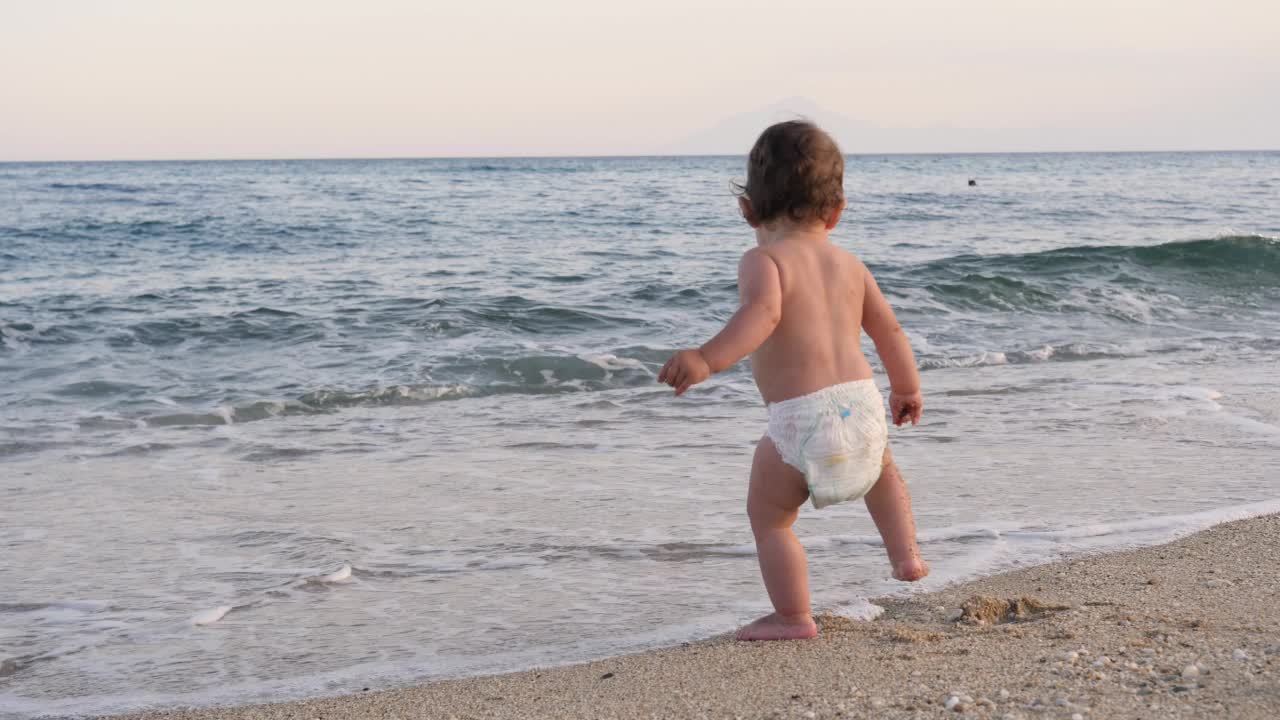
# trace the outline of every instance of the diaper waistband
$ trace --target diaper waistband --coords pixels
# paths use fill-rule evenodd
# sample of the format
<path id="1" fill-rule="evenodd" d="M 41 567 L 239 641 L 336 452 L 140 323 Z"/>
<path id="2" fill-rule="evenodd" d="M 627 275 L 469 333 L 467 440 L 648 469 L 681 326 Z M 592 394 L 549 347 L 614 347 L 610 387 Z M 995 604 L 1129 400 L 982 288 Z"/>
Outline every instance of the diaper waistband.
<path id="1" fill-rule="evenodd" d="M 873 378 L 868 378 L 834 385 L 803 395 L 768 404 L 767 408 L 770 414 L 801 409 L 811 409 L 825 403 L 838 404 L 843 401 L 860 399 L 874 396 L 879 398 L 880 394 Z"/>

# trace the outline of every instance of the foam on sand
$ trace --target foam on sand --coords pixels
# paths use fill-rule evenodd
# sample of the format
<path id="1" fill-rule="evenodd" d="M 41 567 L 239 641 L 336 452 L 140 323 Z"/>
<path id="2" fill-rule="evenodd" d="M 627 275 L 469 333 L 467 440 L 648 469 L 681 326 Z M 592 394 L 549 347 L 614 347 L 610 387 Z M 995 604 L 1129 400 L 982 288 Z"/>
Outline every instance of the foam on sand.
<path id="1" fill-rule="evenodd" d="M 1274 720 L 1275 708 L 1271 664 L 1280 651 L 1273 637 L 1257 630 L 1276 621 L 1277 576 L 1267 570 L 1280 547 L 1280 516 L 1271 515 L 1215 528 L 1165 545 L 1026 568 L 902 600 L 890 600 L 880 620 L 856 624 L 828 615 L 819 616 L 820 640 L 801 643 L 739 643 L 723 638 L 563 667 L 423 685 L 373 694 L 358 693 L 281 705 L 182 712 L 184 720 L 256 720 L 280 716 L 369 718 L 418 716 L 428 706 L 434 715 L 582 718 L 686 717 L 701 714 L 753 717 L 918 717 L 921 707 L 950 715 L 1139 718 L 1220 716 L 1225 706 L 1240 720 Z M 1232 602 L 1224 602 L 1219 582 L 1233 582 Z"/>
<path id="2" fill-rule="evenodd" d="M 831 609 L 832 614 L 849 619 L 859 621 L 872 621 L 884 613 L 885 609 L 863 597 Z"/>

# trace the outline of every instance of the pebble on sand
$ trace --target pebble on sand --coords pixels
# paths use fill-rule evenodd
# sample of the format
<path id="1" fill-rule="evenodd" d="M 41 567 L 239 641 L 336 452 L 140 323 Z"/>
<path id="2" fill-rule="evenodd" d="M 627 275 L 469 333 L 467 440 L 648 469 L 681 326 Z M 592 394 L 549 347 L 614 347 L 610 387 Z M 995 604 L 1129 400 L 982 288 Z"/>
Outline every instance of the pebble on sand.
<path id="1" fill-rule="evenodd" d="M 1193 679 L 1199 676 L 1201 671 L 1196 665 L 1188 665 L 1181 671 L 1181 677 L 1184 679 Z"/>

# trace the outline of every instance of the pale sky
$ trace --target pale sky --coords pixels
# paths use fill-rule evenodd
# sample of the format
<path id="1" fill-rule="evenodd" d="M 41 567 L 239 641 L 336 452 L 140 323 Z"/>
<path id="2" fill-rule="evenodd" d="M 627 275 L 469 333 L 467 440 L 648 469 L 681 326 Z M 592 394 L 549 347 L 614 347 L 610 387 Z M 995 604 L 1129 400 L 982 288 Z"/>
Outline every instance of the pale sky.
<path id="1" fill-rule="evenodd" d="M 1280 0 L 900 0 L 819 2 L 668 0 L 219 0 L 0 0 L 0 160 L 341 157 L 637 154 L 670 151 L 721 152 L 706 134 L 727 119 L 797 97 L 853 122 L 891 130 L 916 129 L 893 136 L 840 137 L 847 151 L 953 151 L 1015 149 L 1280 149 Z M 980 141 L 953 129 L 983 131 Z"/>

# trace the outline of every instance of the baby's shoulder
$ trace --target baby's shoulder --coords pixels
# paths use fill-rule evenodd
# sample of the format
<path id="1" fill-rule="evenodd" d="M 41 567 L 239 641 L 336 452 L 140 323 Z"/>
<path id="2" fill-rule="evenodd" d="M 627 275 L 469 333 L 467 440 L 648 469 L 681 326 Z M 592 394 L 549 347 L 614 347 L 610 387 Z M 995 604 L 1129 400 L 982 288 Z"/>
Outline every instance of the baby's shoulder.
<path id="1" fill-rule="evenodd" d="M 769 248 L 759 246 L 748 249 L 744 252 L 740 259 L 739 264 L 740 269 L 746 270 L 751 269 L 762 269 L 771 266 L 776 267 L 781 264 L 780 259 L 770 252 Z"/>
<path id="2" fill-rule="evenodd" d="M 838 267 L 851 278 L 861 282 L 867 275 L 869 271 L 861 259 L 853 252 L 830 244 L 829 251 L 832 261 L 832 265 Z"/>

